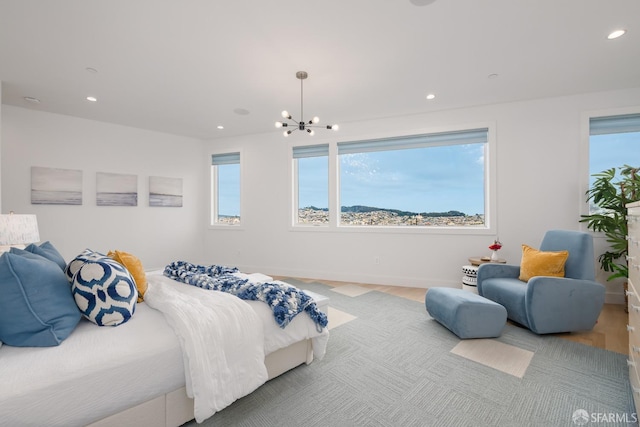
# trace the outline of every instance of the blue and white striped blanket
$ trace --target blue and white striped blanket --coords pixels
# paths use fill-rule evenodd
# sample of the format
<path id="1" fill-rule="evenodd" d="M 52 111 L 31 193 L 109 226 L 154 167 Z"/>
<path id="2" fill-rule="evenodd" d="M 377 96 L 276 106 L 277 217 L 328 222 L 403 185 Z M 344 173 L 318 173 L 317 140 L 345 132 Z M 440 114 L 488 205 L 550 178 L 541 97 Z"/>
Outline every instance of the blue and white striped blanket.
<path id="1" fill-rule="evenodd" d="M 193 264 L 183 261 L 175 261 L 166 266 L 164 270 L 164 275 L 178 281 L 205 289 L 214 290 L 230 293 L 244 300 L 262 301 L 269 305 L 274 315 L 275 320 L 281 328 L 285 328 L 297 314 L 305 311 L 315 323 L 318 331 L 327 326 L 328 322 L 327 316 L 317 308 L 316 304 L 310 296 L 297 288 L 282 282 L 253 283 L 247 280 L 236 277 L 232 274 L 239 272 L 238 268 L 215 265 L 206 266 Z"/>

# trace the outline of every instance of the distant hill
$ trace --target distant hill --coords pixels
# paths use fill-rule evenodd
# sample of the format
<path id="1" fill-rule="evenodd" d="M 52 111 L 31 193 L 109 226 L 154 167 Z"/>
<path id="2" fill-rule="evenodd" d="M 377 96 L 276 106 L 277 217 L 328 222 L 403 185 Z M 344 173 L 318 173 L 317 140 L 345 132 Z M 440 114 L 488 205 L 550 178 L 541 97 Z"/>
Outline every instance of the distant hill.
<path id="1" fill-rule="evenodd" d="M 397 214 L 399 216 L 413 216 L 420 215 L 423 217 L 443 217 L 466 216 L 465 213 L 458 211 L 436 212 L 425 212 L 415 213 L 417 212 L 404 211 L 393 209 L 380 208 L 360 205 L 353 206 L 341 206 L 341 212 L 346 213 L 365 213 L 381 211 Z M 314 206 L 310 206 L 305 209 L 324 211 L 327 211 L 327 208 L 318 208 Z"/>

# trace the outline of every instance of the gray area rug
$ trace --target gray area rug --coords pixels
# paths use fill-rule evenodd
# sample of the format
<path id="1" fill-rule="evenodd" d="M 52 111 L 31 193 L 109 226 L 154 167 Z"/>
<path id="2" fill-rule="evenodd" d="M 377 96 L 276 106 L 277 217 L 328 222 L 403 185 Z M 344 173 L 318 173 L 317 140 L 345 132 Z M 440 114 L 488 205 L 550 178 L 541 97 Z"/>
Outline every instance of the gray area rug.
<path id="1" fill-rule="evenodd" d="M 358 317 L 332 330 L 325 358 L 310 365 L 303 365 L 274 379 L 204 422 L 203 426 L 552 426 L 595 426 L 634 425 L 635 417 L 626 361 L 626 356 L 553 337 L 536 335 L 523 328 L 507 325 L 499 341 L 535 353 L 522 379 L 449 352 L 461 341 L 457 337 L 428 316 L 424 304 L 375 291 L 355 297 L 342 295 L 321 284 L 300 282 L 292 279 L 287 281 L 295 285 L 330 297 L 330 306 Z M 195 420 L 186 425 L 196 426 Z"/>

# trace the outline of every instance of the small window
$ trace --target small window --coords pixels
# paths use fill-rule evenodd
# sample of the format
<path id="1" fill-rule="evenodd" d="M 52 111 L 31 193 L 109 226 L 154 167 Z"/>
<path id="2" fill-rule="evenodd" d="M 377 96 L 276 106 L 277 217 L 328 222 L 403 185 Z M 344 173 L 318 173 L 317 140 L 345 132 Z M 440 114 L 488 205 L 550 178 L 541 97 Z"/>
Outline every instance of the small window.
<path id="1" fill-rule="evenodd" d="M 618 173 L 618 168 L 627 165 L 634 167 L 640 167 L 640 114 L 624 115 L 590 118 L 589 156 L 589 188 L 591 188 L 595 179 L 593 175 L 615 167 Z M 589 205 L 589 213 L 594 213 L 599 208 Z"/>
<path id="2" fill-rule="evenodd" d="M 212 193 L 211 197 L 212 203 L 211 210 L 212 214 L 211 221 L 211 225 L 239 225 L 241 220 L 241 206 L 240 202 L 241 198 L 240 173 L 240 153 L 229 153 L 212 155 L 211 178 L 211 183 Z"/>
<path id="3" fill-rule="evenodd" d="M 486 168 L 488 128 L 418 135 L 394 138 L 338 143 L 340 226 L 378 226 L 485 227 L 486 185 Z"/>
<path id="4" fill-rule="evenodd" d="M 294 224 L 324 226 L 329 225 L 329 214 L 328 205 L 329 197 L 328 170 L 329 160 L 328 156 L 329 152 L 328 145 L 317 145 L 313 146 L 293 147 L 294 173 L 294 193 L 295 201 Z"/>

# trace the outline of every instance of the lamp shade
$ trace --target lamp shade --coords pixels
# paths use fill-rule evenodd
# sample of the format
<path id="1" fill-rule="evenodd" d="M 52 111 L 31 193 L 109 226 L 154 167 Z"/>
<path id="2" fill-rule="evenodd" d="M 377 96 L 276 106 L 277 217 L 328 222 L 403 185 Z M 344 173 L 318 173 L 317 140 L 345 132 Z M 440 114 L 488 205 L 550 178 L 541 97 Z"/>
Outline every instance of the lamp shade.
<path id="1" fill-rule="evenodd" d="M 35 243 L 40 241 L 36 215 L 3 214 L 5 215 L 0 215 L 0 245 L 4 246 L 17 245 L 26 245 L 31 243 Z"/>

